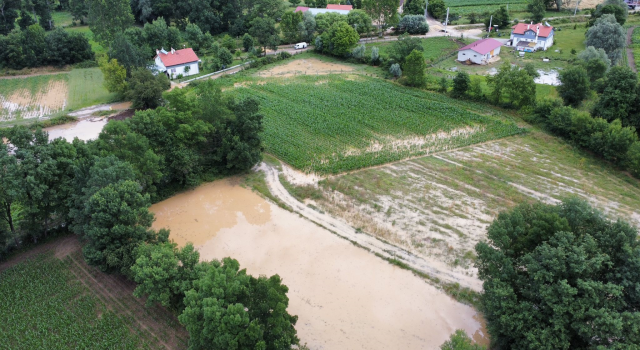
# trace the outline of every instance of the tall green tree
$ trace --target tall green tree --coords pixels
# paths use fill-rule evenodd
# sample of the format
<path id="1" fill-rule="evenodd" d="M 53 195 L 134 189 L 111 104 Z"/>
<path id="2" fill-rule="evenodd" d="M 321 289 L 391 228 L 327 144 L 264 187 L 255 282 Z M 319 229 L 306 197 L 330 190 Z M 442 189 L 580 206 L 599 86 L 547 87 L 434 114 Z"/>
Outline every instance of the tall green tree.
<path id="1" fill-rule="evenodd" d="M 444 2 L 444 0 L 430 0 L 428 6 L 428 13 L 432 16 L 437 19 L 443 20 L 445 19 L 446 11 L 446 6 Z"/>
<path id="2" fill-rule="evenodd" d="M 426 4 L 425 0 L 409 0 L 405 2 L 403 10 L 403 14 L 407 15 L 422 15 L 424 16 Z"/>
<path id="3" fill-rule="evenodd" d="M 139 298 L 147 295 L 146 305 L 151 307 L 155 302 L 180 312 L 184 307 L 183 301 L 186 292 L 193 288 L 193 281 L 197 280 L 199 275 L 198 268 L 204 265 L 198 265 L 200 256 L 191 243 L 179 249 L 174 242 L 165 242 L 160 244 L 141 244 L 138 248 L 136 254 L 137 258 L 135 263 L 131 268 L 133 278 L 137 285 L 133 295 Z"/>
<path id="4" fill-rule="evenodd" d="M 529 2 L 527 5 L 527 9 L 531 14 L 531 20 L 535 23 L 540 23 L 543 19 L 545 15 L 546 11 L 546 7 L 545 2 L 544 0 L 529 0 Z"/>
<path id="5" fill-rule="evenodd" d="M 596 21 L 604 15 L 609 14 L 614 16 L 616 20 L 620 25 L 624 25 L 627 19 L 628 15 L 628 7 L 627 3 L 623 0 L 607 0 L 602 3 L 597 5 L 595 10 L 591 12 L 591 17 L 589 21 L 590 26 L 594 25 Z"/>
<path id="6" fill-rule="evenodd" d="M 0 35 L 7 35 L 14 29 L 16 20 L 20 14 L 21 4 L 21 0 L 0 0 Z"/>
<path id="7" fill-rule="evenodd" d="M 453 97 L 458 98 L 466 96 L 471 84 L 471 80 L 469 74 L 461 71 L 457 73 L 453 80 L 453 84 L 452 95 Z"/>
<path id="8" fill-rule="evenodd" d="M 458 329 L 451 335 L 450 339 L 441 345 L 440 348 L 442 350 L 485 350 L 485 347 L 474 343 L 472 339 L 466 334 L 464 330 Z"/>
<path id="9" fill-rule="evenodd" d="M 108 92 L 116 93 L 120 96 L 124 96 L 128 90 L 127 75 L 127 69 L 123 66 L 115 59 L 108 60 L 105 58 L 100 61 L 99 65 L 104 77 L 104 85 Z"/>
<path id="10" fill-rule="evenodd" d="M 15 210 L 22 193 L 21 188 L 18 162 L 15 156 L 10 154 L 8 146 L 4 142 L 0 142 L 0 221 L 5 221 L 10 231 L 10 234 L 14 241 L 15 246 L 19 246 L 17 228 L 17 224 L 15 220 L 16 213 Z"/>
<path id="11" fill-rule="evenodd" d="M 73 17 L 73 21 L 78 21 L 84 25 L 89 13 L 88 7 L 87 0 L 70 0 L 69 5 L 70 3 L 70 11 Z"/>
<path id="12" fill-rule="evenodd" d="M 347 16 L 347 23 L 356 29 L 357 33 L 360 35 L 369 33 L 373 31 L 372 19 L 365 11 L 361 10 L 351 10 Z"/>
<path id="13" fill-rule="evenodd" d="M 180 322 L 186 327 L 190 334 L 189 345 L 191 349 L 253 349 L 286 350 L 299 343 L 294 326 L 297 320 L 297 316 L 292 316 L 287 313 L 288 299 L 286 295 L 288 288 L 282 284 L 279 276 L 254 278 L 246 274 L 246 270 L 240 270 L 238 261 L 226 258 L 221 262 L 204 263 L 203 271 L 197 280 L 193 281 L 193 288 L 186 292 L 184 300 L 185 308 L 179 317 Z"/>
<path id="14" fill-rule="evenodd" d="M 593 115 L 611 121 L 619 118 L 625 126 L 630 125 L 638 128 L 640 125 L 638 116 L 640 111 L 638 107 L 639 99 L 638 79 L 636 74 L 627 67 L 613 66 L 605 76 L 603 87 L 605 86 L 593 110 Z"/>
<path id="15" fill-rule="evenodd" d="M 597 49 L 604 49 L 612 63 L 617 63 L 622 57 L 622 49 L 624 48 L 626 39 L 626 33 L 622 26 L 618 24 L 614 16 L 610 14 L 605 14 L 595 22 L 594 26 L 593 26 L 587 30 L 585 43 L 587 47 L 592 46 Z"/>
<path id="16" fill-rule="evenodd" d="M 395 25 L 399 19 L 397 11 L 399 4 L 398 0 L 363 0 L 363 10 L 369 14 L 371 18 L 376 20 L 380 24 L 381 32 L 385 29 L 392 25 Z"/>
<path id="17" fill-rule="evenodd" d="M 534 105 L 536 93 L 536 86 L 533 77 L 525 70 L 518 67 L 512 67 L 510 63 L 506 62 L 498 69 L 498 74 L 488 79 L 488 85 L 492 88 L 491 97 L 494 103 L 499 104 L 506 102 L 512 106 L 517 108 L 521 108 Z"/>
<path id="18" fill-rule="evenodd" d="M 162 104 L 162 93 L 170 88 L 171 85 L 166 75 L 162 74 L 153 75 L 153 74 L 149 69 L 143 68 L 138 68 L 133 71 L 130 79 L 128 80 L 129 88 L 127 91 L 126 95 L 132 102 L 132 107 L 138 109 L 156 108 Z"/>
<path id="19" fill-rule="evenodd" d="M 560 72 L 560 77 L 561 85 L 557 87 L 558 93 L 563 100 L 565 104 L 575 107 L 579 106 L 582 101 L 588 96 L 590 89 L 590 83 L 587 71 L 582 66 L 574 66 Z"/>
<path id="20" fill-rule="evenodd" d="M 144 242 L 154 242 L 158 238 L 155 232 L 150 229 L 153 219 L 153 215 L 148 209 L 151 204 L 149 196 L 140 193 L 140 185 L 134 181 L 126 180 L 109 185 L 99 190 L 89 198 L 85 208 L 85 214 L 91 218 L 84 228 L 84 233 L 87 243 L 83 248 L 83 253 L 88 263 L 95 266 L 106 272 L 118 272 L 127 276 L 131 275 L 130 267 L 135 263 L 137 247 Z"/>
<path id="21" fill-rule="evenodd" d="M 146 68 L 151 63 L 149 52 L 145 52 L 144 49 L 135 45 L 123 34 L 117 34 L 108 49 L 108 56 L 110 60 L 115 60 L 126 69 L 127 75 L 130 77 L 134 69 L 139 68 Z"/>
<path id="22" fill-rule="evenodd" d="M 276 50 L 279 43 L 279 31 L 276 27 L 276 24 L 274 20 L 270 18 L 255 18 L 251 23 L 251 27 L 249 31 L 250 35 L 257 40 L 258 44 L 262 47 L 265 54 L 266 55 L 267 48 L 274 50 Z"/>
<path id="23" fill-rule="evenodd" d="M 330 29 L 322 35 L 323 42 L 325 43 L 323 52 L 330 53 L 336 56 L 347 56 L 359 41 L 360 37 L 354 28 L 352 28 L 346 21 L 339 21 L 341 22 L 334 23 Z"/>
<path id="24" fill-rule="evenodd" d="M 540 204 L 523 204 L 508 212 L 501 213 L 488 229 L 488 241 L 476 244 L 478 257 L 476 265 L 485 290 L 481 300 L 492 344 L 500 348 L 535 349 L 589 349 L 600 348 L 631 349 L 640 344 L 640 329 L 636 326 L 640 318 L 640 268 L 640 243 L 637 230 L 624 221 L 611 222 L 584 202 L 571 198 L 556 206 Z"/>
<path id="25" fill-rule="evenodd" d="M 393 61 L 402 64 L 405 62 L 407 56 L 413 52 L 414 50 L 422 52 L 424 51 L 424 47 L 422 45 L 422 41 L 418 38 L 411 37 L 407 33 L 399 36 L 397 40 L 393 42 L 389 51 L 389 58 Z"/>
<path id="26" fill-rule="evenodd" d="M 124 32 L 127 28 L 133 24 L 134 20 L 129 0 L 87 0 L 89 26 L 97 41 L 108 44 L 115 38 L 116 34 Z"/>
<path id="27" fill-rule="evenodd" d="M 406 84 L 410 86 L 419 87 L 424 86 L 426 77 L 425 70 L 426 72 L 426 63 L 424 58 L 422 52 L 414 50 L 407 57 L 402 67 L 403 73 L 406 80 Z"/>
<path id="28" fill-rule="evenodd" d="M 285 42 L 289 43 L 293 43 L 297 41 L 299 36 L 298 27 L 303 19 L 303 13 L 299 12 L 287 11 L 282 17 L 280 24 L 280 29 L 282 32 Z"/>

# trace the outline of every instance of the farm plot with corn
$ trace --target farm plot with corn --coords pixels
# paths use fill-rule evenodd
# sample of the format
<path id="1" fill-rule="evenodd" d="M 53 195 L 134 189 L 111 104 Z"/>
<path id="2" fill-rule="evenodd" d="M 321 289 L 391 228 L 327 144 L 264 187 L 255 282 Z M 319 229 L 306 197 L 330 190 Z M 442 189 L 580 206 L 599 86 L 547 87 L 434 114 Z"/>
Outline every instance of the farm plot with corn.
<path id="1" fill-rule="evenodd" d="M 66 108 L 68 96 L 68 74 L 59 74 L 55 75 L 47 75 L 24 78 L 8 79 L 0 80 L 0 121 L 9 121 L 17 119 L 35 119 L 62 111 Z"/>
<path id="2" fill-rule="evenodd" d="M 408 89 L 383 80 L 357 75 L 329 75 L 266 79 L 250 78 L 226 90 L 237 97 L 256 97 L 260 102 L 260 108 L 265 117 L 263 138 L 266 151 L 298 169 L 319 174 L 334 174 L 455 148 L 522 133 L 523 129 L 499 116 L 480 113 L 472 110 L 477 106 L 471 104 L 452 100 L 444 96 L 419 90 Z"/>
<path id="3" fill-rule="evenodd" d="M 136 286 L 122 277 L 105 274 L 85 263 L 77 239 L 64 238 L 55 249 L 27 259 L 0 272 L 0 332 L 3 336 L 0 349 L 161 349 L 183 349 L 187 347 L 188 335 L 172 314 L 160 307 L 145 308 L 144 301 L 133 297 L 132 290 Z M 59 251 L 65 251 L 66 256 L 57 258 Z"/>

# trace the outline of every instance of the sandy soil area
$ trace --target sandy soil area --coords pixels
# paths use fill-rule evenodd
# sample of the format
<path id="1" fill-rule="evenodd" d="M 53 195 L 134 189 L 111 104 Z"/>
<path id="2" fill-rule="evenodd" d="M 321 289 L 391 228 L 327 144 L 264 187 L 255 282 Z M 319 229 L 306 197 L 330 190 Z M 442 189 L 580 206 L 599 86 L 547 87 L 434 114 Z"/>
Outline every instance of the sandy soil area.
<path id="1" fill-rule="evenodd" d="M 29 91 L 25 89 L 20 89 L 15 91 L 9 96 L 0 95 L 0 120 L 11 120 L 19 116 L 24 119 L 39 118 L 45 115 L 57 112 L 65 108 L 68 95 L 68 88 L 66 82 L 58 80 L 50 82 L 46 88 L 34 95 Z"/>
<path id="2" fill-rule="evenodd" d="M 308 343 L 311 349 L 436 349 L 456 329 L 463 329 L 477 340 L 486 342 L 479 315 L 473 308 L 456 302 L 441 291 L 405 270 L 393 266 L 366 251 L 298 216 L 273 205 L 250 191 L 229 180 L 221 180 L 178 195 L 150 207 L 157 217 L 154 228 L 169 227 L 172 232 L 170 237 L 180 244 L 193 240 L 203 260 L 218 259 L 228 256 L 238 259 L 249 273 L 266 275 L 279 274 L 289 288 L 290 312 L 299 316 L 296 328 L 302 341 Z"/>
<path id="3" fill-rule="evenodd" d="M 582 0 L 578 6 L 579 9 L 594 8 L 598 5 L 604 2 L 604 0 Z M 569 7 L 575 7 L 575 5 L 578 0 L 571 0 L 564 6 Z"/>
<path id="4" fill-rule="evenodd" d="M 317 59 L 312 58 L 310 59 L 296 59 L 286 64 L 277 66 L 268 70 L 261 71 L 257 74 L 260 76 L 274 76 L 285 77 L 297 75 L 321 75 L 352 72 L 354 68 L 350 66 L 337 63 L 324 62 Z"/>

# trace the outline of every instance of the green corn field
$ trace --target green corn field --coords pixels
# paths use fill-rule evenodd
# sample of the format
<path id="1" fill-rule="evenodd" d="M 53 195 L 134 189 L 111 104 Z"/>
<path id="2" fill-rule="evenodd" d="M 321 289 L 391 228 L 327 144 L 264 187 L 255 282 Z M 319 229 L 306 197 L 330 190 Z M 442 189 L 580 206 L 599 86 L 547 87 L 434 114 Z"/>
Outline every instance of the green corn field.
<path id="1" fill-rule="evenodd" d="M 405 88 L 379 78 L 333 76 L 306 76 L 291 78 L 271 79 L 266 82 L 249 81 L 231 92 L 240 98 L 252 96 L 260 101 L 261 112 L 264 116 L 264 142 L 266 150 L 294 167 L 306 172 L 314 172 L 322 174 L 334 174 L 399 160 L 518 134 L 524 131 L 513 123 L 501 118 L 479 114 L 486 113 L 486 108 L 472 103 L 451 99 L 443 95 Z"/>

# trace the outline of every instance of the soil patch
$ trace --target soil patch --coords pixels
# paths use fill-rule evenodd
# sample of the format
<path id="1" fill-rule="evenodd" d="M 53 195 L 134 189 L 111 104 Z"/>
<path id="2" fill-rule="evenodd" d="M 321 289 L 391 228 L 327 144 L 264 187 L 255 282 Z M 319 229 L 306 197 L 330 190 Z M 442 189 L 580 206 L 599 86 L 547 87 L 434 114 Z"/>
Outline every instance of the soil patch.
<path id="1" fill-rule="evenodd" d="M 109 117 L 109 121 L 114 120 L 123 120 L 131 118 L 135 113 L 135 110 L 133 109 L 126 109 L 114 115 Z"/>
<path id="2" fill-rule="evenodd" d="M 445 341 L 455 329 L 463 329 L 469 334 L 486 340 L 477 312 L 472 308 L 455 301 L 441 291 L 407 271 L 391 265 L 363 249 L 359 248 L 304 219 L 267 202 L 256 194 L 228 180 L 221 180 L 171 198 L 151 207 L 157 218 L 153 228 L 167 227 L 171 229 L 171 238 L 181 244 L 194 240 L 203 260 L 218 259 L 228 256 L 236 258 L 249 273 L 256 275 L 280 275 L 289 289 L 289 312 L 299 317 L 296 327 L 299 337 L 313 349 L 388 349 L 392 348 L 413 349 L 436 348 Z"/>
<path id="3" fill-rule="evenodd" d="M 112 110 L 126 110 L 131 108 L 132 104 L 132 102 L 122 102 L 120 103 L 112 104 L 111 107 Z"/>
<path id="4" fill-rule="evenodd" d="M 72 142 L 75 137 L 85 141 L 97 139 L 104 126 L 109 120 L 105 117 L 96 117 L 81 120 L 77 122 L 69 123 L 43 129 L 48 132 L 50 141 L 51 140 L 61 137 L 65 139 L 69 142 Z"/>
<path id="5" fill-rule="evenodd" d="M 0 104 L 4 110 L 1 116 L 8 120 L 14 119 L 18 115 L 22 118 L 26 119 L 37 118 L 63 110 L 66 106 L 68 95 L 68 87 L 66 82 L 61 80 L 52 80 L 45 88 L 35 94 L 26 89 L 18 89 L 11 93 L 8 97 L 0 95 Z"/>
<path id="6" fill-rule="evenodd" d="M 320 75 L 344 73 L 352 72 L 354 68 L 350 66 L 342 64 L 325 62 L 318 59 L 311 58 L 309 59 L 302 59 L 294 60 L 286 64 L 274 67 L 268 70 L 258 72 L 258 76 L 274 76 L 285 77 L 297 75 Z"/>

